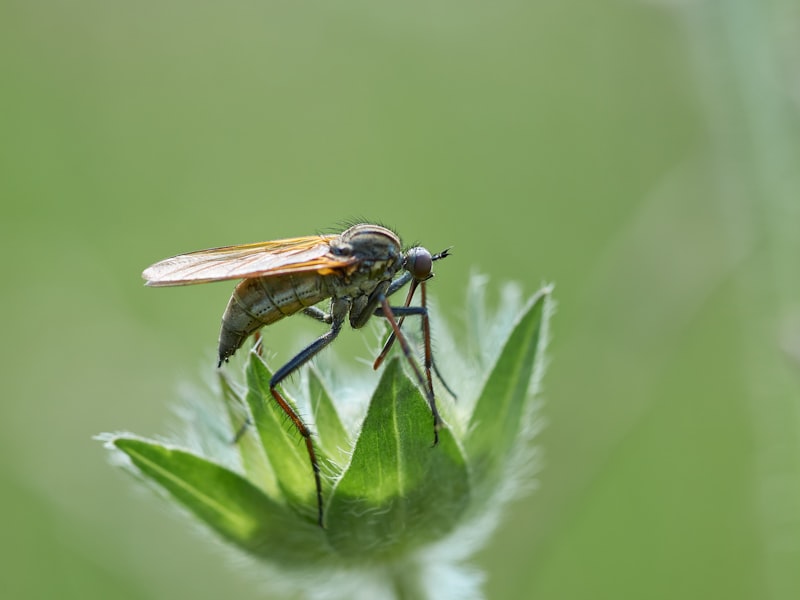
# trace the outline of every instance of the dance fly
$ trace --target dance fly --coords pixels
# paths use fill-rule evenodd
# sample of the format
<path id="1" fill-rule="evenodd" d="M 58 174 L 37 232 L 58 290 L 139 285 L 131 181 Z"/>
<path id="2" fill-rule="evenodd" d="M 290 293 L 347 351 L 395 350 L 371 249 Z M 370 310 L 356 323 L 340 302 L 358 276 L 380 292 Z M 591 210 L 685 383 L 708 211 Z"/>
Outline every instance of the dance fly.
<path id="1" fill-rule="evenodd" d="M 315 479 L 319 525 L 323 526 L 323 502 L 319 467 L 309 429 L 276 387 L 335 339 L 347 318 L 354 329 L 362 328 L 373 315 L 385 318 L 391 326 L 391 334 L 374 364 L 377 369 L 397 339 L 426 398 L 432 413 L 435 445 L 443 423 L 437 409 L 433 391 L 431 369 L 436 369 L 432 356 L 425 284 L 432 276 L 432 263 L 448 256 L 449 249 L 434 255 L 419 245 L 403 251 L 399 236 L 389 229 L 375 224 L 360 223 L 350 227 L 340 234 L 308 236 L 202 250 L 167 258 L 147 268 L 142 274 L 147 286 L 175 286 L 241 279 L 234 290 L 223 316 L 218 349 L 218 366 L 227 361 L 243 344 L 249 336 L 282 318 L 301 313 L 329 325 L 330 329 L 302 350 L 274 373 L 270 382 L 270 393 L 304 439 Z M 406 315 L 421 317 L 424 346 L 424 369 L 420 369 L 400 328 Z M 390 306 L 388 298 L 410 283 L 406 300 L 402 306 Z M 417 287 L 421 292 L 421 305 L 411 305 Z M 316 306 L 329 298 L 330 304 L 327 311 Z"/>

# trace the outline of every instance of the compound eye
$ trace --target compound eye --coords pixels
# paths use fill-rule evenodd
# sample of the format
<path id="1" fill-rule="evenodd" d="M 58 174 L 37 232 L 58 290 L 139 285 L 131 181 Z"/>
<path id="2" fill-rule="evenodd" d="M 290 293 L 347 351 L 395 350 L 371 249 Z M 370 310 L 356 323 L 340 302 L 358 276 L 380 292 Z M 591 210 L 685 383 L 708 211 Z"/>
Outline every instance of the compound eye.
<path id="1" fill-rule="evenodd" d="M 431 276 L 432 264 L 432 257 L 430 253 L 427 249 L 420 247 L 414 247 L 407 252 L 406 259 L 406 268 L 413 276 L 417 281 L 423 281 L 427 279 Z"/>

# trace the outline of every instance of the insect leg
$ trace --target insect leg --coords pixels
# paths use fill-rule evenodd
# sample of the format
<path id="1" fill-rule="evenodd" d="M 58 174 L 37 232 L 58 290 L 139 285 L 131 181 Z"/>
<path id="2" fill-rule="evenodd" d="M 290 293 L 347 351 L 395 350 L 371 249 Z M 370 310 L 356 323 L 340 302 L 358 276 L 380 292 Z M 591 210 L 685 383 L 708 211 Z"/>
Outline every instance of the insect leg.
<path id="1" fill-rule="evenodd" d="M 390 296 L 401 288 L 412 279 L 413 275 L 410 271 L 406 271 L 403 275 L 392 281 L 385 295 Z M 395 335 L 393 331 L 386 341 L 382 350 L 374 362 L 373 368 L 377 369 L 385 359 L 395 340 Z M 424 283 L 427 279 L 422 280 L 413 280 L 403 307 L 409 307 L 414 294 L 419 284 Z M 456 396 L 443 378 L 431 355 L 431 361 L 433 369 L 439 379 L 445 388 L 452 397 L 456 398 Z M 440 260 L 449 256 L 450 247 L 436 254 L 431 257 L 432 262 Z M 426 308 L 425 289 L 423 284 L 423 297 L 422 306 Z M 398 327 L 402 327 L 405 315 L 398 320 Z M 381 316 L 381 310 L 377 309 L 374 314 Z M 427 320 L 427 313 L 425 313 L 423 318 Z M 432 278 L 434 274 L 430 274 L 428 279 Z M 395 314 L 399 314 L 395 309 Z"/>
<path id="2" fill-rule="evenodd" d="M 317 320 L 328 324 L 332 324 L 332 316 L 316 307 L 310 307 L 303 310 L 303 313 Z M 259 357 L 263 356 L 263 345 L 260 330 L 257 330 L 253 335 L 253 350 Z M 232 443 L 234 444 L 238 442 L 247 429 L 251 424 L 248 418 L 240 427 L 235 434 Z"/>
<path id="3" fill-rule="evenodd" d="M 253 335 L 253 349 L 259 357 L 263 356 L 263 345 L 260 330 L 256 330 Z"/>
<path id="4" fill-rule="evenodd" d="M 431 345 L 431 338 L 429 314 L 427 309 L 426 286 L 424 280 L 421 284 L 421 303 L 425 311 L 422 315 L 422 320 L 423 336 L 425 347 L 425 354 L 426 368 L 428 371 L 428 377 L 430 381 L 430 368 L 432 367 L 437 377 L 452 398 L 456 399 L 457 397 L 442 376 L 434 360 Z"/>
<path id="5" fill-rule="evenodd" d="M 283 397 L 277 388 L 280 383 L 312 358 L 335 339 L 341 330 L 342 326 L 350 305 L 350 301 L 346 299 L 338 299 L 333 303 L 331 311 L 331 329 L 302 350 L 288 362 L 275 372 L 270 381 L 270 392 L 277 403 L 290 419 L 304 440 L 314 476 L 318 508 L 318 524 L 323 528 L 323 503 L 320 470 L 316 455 L 311 438 L 311 432 L 294 410 Z"/>
<path id="6" fill-rule="evenodd" d="M 414 358 L 406 338 L 401 332 L 395 317 L 395 311 L 402 316 L 413 314 L 427 314 L 427 309 L 423 307 L 400 307 L 393 309 L 383 294 L 380 298 L 383 316 L 389 321 L 395 336 L 400 344 L 404 355 L 410 364 L 420 386 L 424 389 L 426 398 L 433 416 L 434 432 L 434 446 L 438 444 L 438 432 L 443 426 L 443 422 L 436 406 L 431 383 L 430 369 L 426 364 L 426 371 L 428 383 L 427 387 L 424 378 Z M 427 344 L 428 350 L 431 344 Z"/>
<path id="7" fill-rule="evenodd" d="M 421 316 L 425 351 L 425 360 L 424 364 L 426 379 L 432 394 L 432 380 L 431 376 L 432 360 L 432 356 L 430 340 L 430 330 L 427 309 L 422 306 L 404 306 L 402 307 L 390 307 L 395 316 L 401 316 L 401 319 L 397 321 L 398 332 L 403 320 L 406 316 Z M 403 340 L 400 341 L 402 346 Z"/>
<path id="8" fill-rule="evenodd" d="M 387 297 L 390 296 L 400 289 L 410 281 L 412 280 L 412 274 L 407 271 L 401 276 L 392 281 L 385 294 Z M 382 350 L 374 362 L 373 368 L 378 369 L 385 359 L 395 340 L 395 335 L 393 331 L 387 339 Z M 404 306 L 408 307 L 418 284 L 417 280 L 413 280 L 407 297 Z M 375 310 L 374 314 L 378 316 L 383 316 L 382 309 L 379 308 Z M 401 327 L 404 319 L 404 316 L 398 322 L 398 327 Z"/>
<path id="9" fill-rule="evenodd" d="M 374 362 L 373 367 L 374 369 L 378 369 L 385 359 L 395 340 L 395 333 L 392 331 L 386 341 L 382 350 Z M 412 283 L 403 307 L 408 307 L 418 286 L 418 282 L 415 279 Z M 402 327 L 405 316 L 404 314 L 398 321 L 398 328 Z M 382 308 L 375 311 L 376 316 L 383 316 Z M 394 314 L 397 315 L 401 313 L 396 308 L 393 308 Z M 392 286 L 390 286 L 389 291 L 391 291 Z"/>
<path id="10" fill-rule="evenodd" d="M 387 297 L 392 295 L 408 283 L 412 279 L 412 275 L 409 271 L 405 271 L 401 276 L 393 280 L 385 293 Z"/>
<path id="11" fill-rule="evenodd" d="M 316 307 L 312 305 L 312 307 L 305 308 L 302 312 L 306 315 L 324 323 L 331 324 L 333 319 L 330 313 L 327 313 Z"/>
<path id="12" fill-rule="evenodd" d="M 418 284 L 415 280 L 409 291 L 405 304 L 401 307 L 393 307 L 394 314 L 401 317 L 397 322 L 398 328 L 402 327 L 405 316 L 412 315 L 421 315 L 423 336 L 425 347 L 425 363 L 427 376 L 432 388 L 430 373 L 431 367 L 445 390 L 454 398 L 458 397 L 443 378 L 433 357 L 430 338 L 430 325 L 427 307 L 425 281 L 421 282 L 422 296 L 422 307 L 413 307 L 409 306 Z M 385 359 L 395 340 L 395 335 L 392 331 L 381 352 L 374 361 L 373 368 L 377 369 Z M 382 310 L 378 309 L 375 314 L 379 316 L 383 316 Z"/>

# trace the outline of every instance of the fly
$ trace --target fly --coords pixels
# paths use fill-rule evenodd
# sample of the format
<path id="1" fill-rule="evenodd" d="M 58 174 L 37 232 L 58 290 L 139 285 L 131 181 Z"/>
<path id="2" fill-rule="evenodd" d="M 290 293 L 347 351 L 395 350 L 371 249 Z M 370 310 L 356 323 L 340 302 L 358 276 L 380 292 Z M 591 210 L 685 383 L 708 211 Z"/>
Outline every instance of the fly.
<path id="1" fill-rule="evenodd" d="M 449 248 L 435 255 L 419 245 L 404 251 L 396 233 L 382 226 L 363 223 L 352 226 L 339 235 L 317 235 L 208 249 L 166 258 L 142 272 L 148 286 L 176 286 L 239 279 L 223 315 L 218 348 L 218 368 L 235 353 L 250 335 L 285 317 L 300 313 L 330 325 L 329 329 L 275 372 L 270 381 L 270 392 L 275 401 L 291 420 L 305 442 L 315 480 L 319 525 L 323 526 L 323 502 L 320 471 L 309 429 L 277 389 L 278 385 L 338 337 L 346 318 L 354 329 L 362 328 L 372 316 L 386 317 L 392 331 L 373 367 L 378 368 L 396 340 L 425 395 L 433 417 L 434 445 L 438 444 L 438 432 L 444 426 L 434 398 L 431 370 L 438 374 L 432 355 L 425 283 L 433 276 L 432 263 L 448 256 Z M 408 316 L 421 317 L 424 348 L 424 369 L 420 369 L 401 330 L 402 321 Z M 403 306 L 390 306 L 388 298 L 408 284 L 410 288 Z M 410 305 L 418 287 L 421 292 L 421 305 Z M 328 298 L 331 304 L 327 312 L 315 306 Z"/>

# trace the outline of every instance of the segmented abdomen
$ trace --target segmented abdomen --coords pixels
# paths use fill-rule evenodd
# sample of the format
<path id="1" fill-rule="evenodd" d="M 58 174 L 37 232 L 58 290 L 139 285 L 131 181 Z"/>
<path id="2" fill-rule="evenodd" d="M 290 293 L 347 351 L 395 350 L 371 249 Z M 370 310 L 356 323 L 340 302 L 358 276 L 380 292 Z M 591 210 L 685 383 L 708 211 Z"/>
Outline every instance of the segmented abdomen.
<path id="1" fill-rule="evenodd" d="M 246 279 L 237 285 L 230 299 L 222 319 L 222 324 L 219 341 L 219 362 L 227 360 L 244 342 L 253 333 L 262 327 L 268 325 L 318 303 L 331 295 L 325 278 L 315 272 L 298 274 Z"/>

